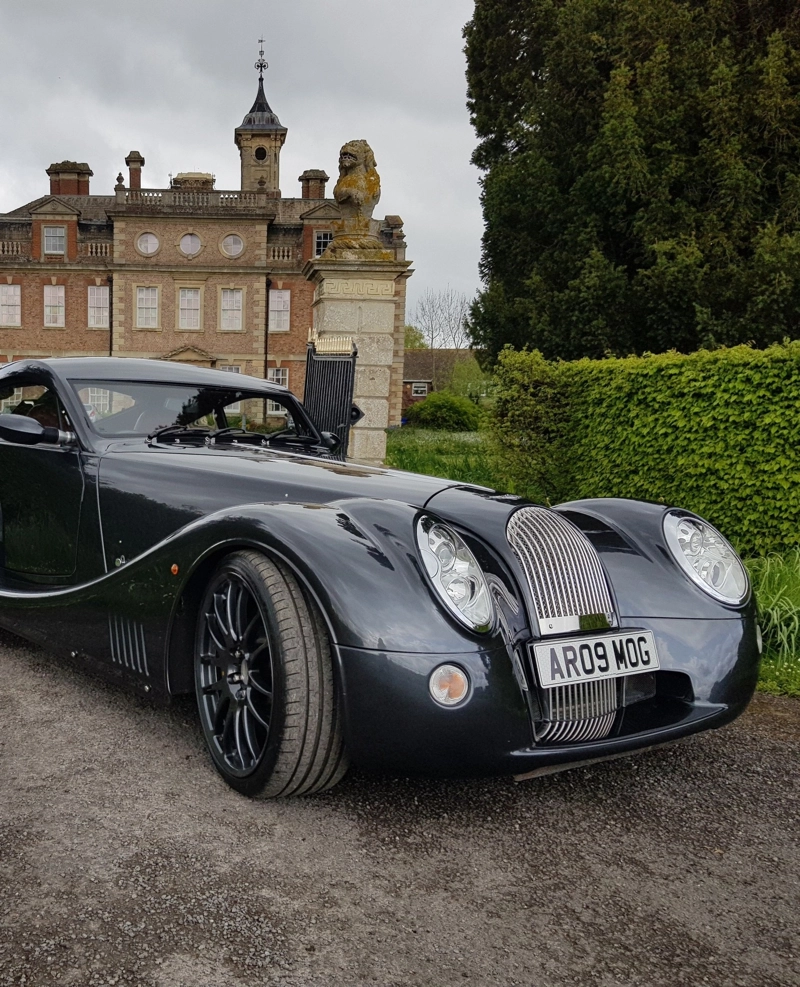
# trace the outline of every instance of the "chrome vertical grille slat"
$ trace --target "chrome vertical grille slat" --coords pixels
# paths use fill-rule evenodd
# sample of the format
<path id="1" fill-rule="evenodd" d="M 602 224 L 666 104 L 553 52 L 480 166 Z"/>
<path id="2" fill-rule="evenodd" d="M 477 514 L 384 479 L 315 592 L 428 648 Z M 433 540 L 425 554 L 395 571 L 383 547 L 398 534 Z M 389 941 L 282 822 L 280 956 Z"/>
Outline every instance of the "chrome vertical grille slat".
<path id="1" fill-rule="evenodd" d="M 608 584 L 598 554 L 586 536 L 557 511 L 529 505 L 514 512 L 508 522 L 507 539 L 525 574 L 534 603 L 540 633 L 544 635 L 579 630 L 582 616 L 607 615 L 611 621 L 614 609 Z M 616 678 L 579 683 L 539 690 L 543 719 L 535 725 L 537 742 L 556 743 L 574 743 L 606 737 L 612 729 L 618 706 Z"/>
<path id="2" fill-rule="evenodd" d="M 543 708 L 544 719 L 537 724 L 536 738 L 539 743 L 561 743 L 582 742 L 604 738 L 611 731 L 619 704 L 618 689 L 618 678 L 613 678 L 558 686 L 541 691 L 544 699 Z"/>
<path id="3" fill-rule="evenodd" d="M 613 606 L 609 589 L 597 552 L 582 532 L 556 512 L 545 508 L 532 506 L 521 508 L 512 515 L 508 523 L 507 532 L 508 541 L 524 570 L 534 601 L 540 623 L 550 618 L 575 617 L 596 614 L 612 614 Z"/>

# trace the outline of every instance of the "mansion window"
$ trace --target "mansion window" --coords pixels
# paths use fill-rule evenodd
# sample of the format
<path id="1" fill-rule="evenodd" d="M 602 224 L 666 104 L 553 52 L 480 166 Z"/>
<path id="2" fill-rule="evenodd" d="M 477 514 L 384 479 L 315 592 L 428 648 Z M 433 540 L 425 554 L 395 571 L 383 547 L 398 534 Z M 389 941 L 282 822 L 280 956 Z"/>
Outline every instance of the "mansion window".
<path id="1" fill-rule="evenodd" d="M 0 285 L 0 326 L 6 326 L 19 327 L 21 324 L 21 285 Z"/>
<path id="2" fill-rule="evenodd" d="M 315 234 L 315 256 L 319 257 L 331 243 L 333 239 L 333 233 L 329 231 L 317 231 Z"/>
<path id="3" fill-rule="evenodd" d="M 91 409 L 93 409 L 96 415 L 104 416 L 111 413 L 111 392 L 106 389 L 90 387 L 86 389 L 88 393 L 87 396 L 88 408 L 91 418 Z"/>
<path id="4" fill-rule="evenodd" d="M 179 291 L 179 328 L 184 329 L 200 329 L 200 309 L 201 293 L 199 288 L 181 288 Z"/>
<path id="5" fill-rule="evenodd" d="M 288 387 L 288 368 L 268 368 L 268 381 L 287 387 Z M 268 401 L 268 414 L 278 415 L 279 414 L 286 414 L 286 408 L 278 402 Z"/>
<path id="6" fill-rule="evenodd" d="M 66 250 L 66 232 L 64 227 L 52 227 L 44 226 L 44 250 L 45 254 L 64 254 Z"/>
<path id="7" fill-rule="evenodd" d="M 137 241 L 138 250 L 142 253 L 147 255 L 155 253 L 159 248 L 159 240 L 155 234 L 147 232 L 140 235 Z"/>
<path id="8" fill-rule="evenodd" d="M 242 298 L 243 294 L 242 289 L 221 289 L 221 314 L 220 327 L 222 330 L 237 331 L 242 329 Z"/>
<path id="9" fill-rule="evenodd" d="M 288 332 L 290 328 L 290 290 L 279 290 L 271 289 L 269 293 L 269 331 Z"/>
<path id="10" fill-rule="evenodd" d="M 47 327 L 65 327 L 65 286 L 61 285 L 44 285 L 44 325 Z"/>
<path id="11" fill-rule="evenodd" d="M 188 256 L 195 256 L 200 250 L 202 245 L 198 235 L 191 233 L 181 237 L 180 244 L 180 248 L 183 253 Z"/>
<path id="12" fill-rule="evenodd" d="M 88 291 L 88 328 L 109 328 L 109 286 L 89 286 Z"/>
<path id="13" fill-rule="evenodd" d="M 0 414 L 13 413 L 14 409 L 20 404 L 23 399 L 23 388 L 15 388 L 13 394 L 4 399 L 0 400 Z"/>
<path id="14" fill-rule="evenodd" d="M 422 383 L 414 382 L 411 386 L 411 397 L 425 397 L 428 393 L 428 384 L 423 382 Z"/>
<path id="15" fill-rule="evenodd" d="M 227 405 L 225 409 L 226 414 L 241 414 L 241 401 Z M 218 365 L 217 369 L 227 372 L 236 373 L 241 373 L 241 367 L 237 365 L 232 365 L 223 364 Z"/>
<path id="16" fill-rule="evenodd" d="M 235 234 L 229 234 L 224 237 L 221 244 L 223 252 L 230 257 L 236 257 L 240 255 L 244 248 L 244 243 L 241 237 Z"/>
<path id="17" fill-rule="evenodd" d="M 136 328 L 158 328 L 158 321 L 159 299 L 157 287 L 137 287 L 137 293 Z"/>

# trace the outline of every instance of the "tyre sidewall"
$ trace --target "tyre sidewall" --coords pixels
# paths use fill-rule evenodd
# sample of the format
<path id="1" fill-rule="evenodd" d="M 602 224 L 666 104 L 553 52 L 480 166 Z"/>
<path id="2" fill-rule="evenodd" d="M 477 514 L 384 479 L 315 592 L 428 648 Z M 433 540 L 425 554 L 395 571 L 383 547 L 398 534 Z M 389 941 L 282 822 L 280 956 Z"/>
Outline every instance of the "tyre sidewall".
<path id="1" fill-rule="evenodd" d="M 286 683 L 281 641 L 276 631 L 278 620 L 273 601 L 262 580 L 247 557 L 241 554 L 229 556 L 215 571 L 212 580 L 204 594 L 198 616 L 195 638 L 194 665 L 195 689 L 202 729 L 205 741 L 215 767 L 230 786 L 245 795 L 257 796 L 272 775 L 279 753 L 286 717 Z M 226 575 L 234 575 L 244 582 L 256 601 L 263 617 L 272 658 L 273 706 L 266 746 L 257 764 L 251 772 L 245 776 L 233 774 L 210 736 L 201 698 L 200 662 L 198 656 L 201 650 L 205 615 L 216 587 Z"/>

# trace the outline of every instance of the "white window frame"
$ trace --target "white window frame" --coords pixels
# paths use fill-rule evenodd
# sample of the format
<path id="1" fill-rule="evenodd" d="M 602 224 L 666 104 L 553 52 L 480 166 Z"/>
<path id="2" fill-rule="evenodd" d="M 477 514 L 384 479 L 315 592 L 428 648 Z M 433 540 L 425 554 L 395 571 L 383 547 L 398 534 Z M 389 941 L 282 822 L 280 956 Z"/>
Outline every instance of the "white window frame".
<path id="1" fill-rule="evenodd" d="M 241 373 L 241 366 L 228 364 L 218 364 L 217 369 L 227 372 L 234 373 Z M 241 414 L 241 402 L 236 402 L 236 403 L 226 406 L 225 411 L 226 413 L 237 414 Z"/>
<path id="2" fill-rule="evenodd" d="M 243 288 L 220 288 L 219 320 L 218 325 L 220 331 L 231 332 L 239 332 L 243 330 L 244 294 Z M 231 307 L 230 301 L 235 302 Z"/>
<path id="3" fill-rule="evenodd" d="M 194 258 L 198 256 L 202 251 L 204 247 L 203 241 L 197 233 L 193 231 L 187 231 L 178 239 L 178 247 L 180 251 L 185 257 Z M 184 241 L 190 238 L 194 238 L 197 242 L 197 248 L 192 251 L 184 249 Z"/>
<path id="4" fill-rule="evenodd" d="M 91 329 L 109 329 L 109 285 L 89 285 L 87 293 L 87 326 Z"/>
<path id="5" fill-rule="evenodd" d="M 243 237 L 239 233 L 229 232 L 222 236 L 219 241 L 219 249 L 223 256 L 229 259 L 241 257 L 244 252 L 246 245 Z M 226 250 L 224 245 L 228 237 L 236 237 L 239 239 L 241 246 L 239 250 L 235 253 L 230 253 Z"/>
<path id="6" fill-rule="evenodd" d="M 63 226 L 43 226 L 43 250 L 44 254 L 62 255 L 66 253 L 66 228 Z M 55 241 L 61 245 L 53 245 Z"/>
<path id="7" fill-rule="evenodd" d="M 7 327 L 21 327 L 21 285 L 9 284 L 0 284 L 0 326 Z"/>
<path id="8" fill-rule="evenodd" d="M 195 285 L 189 286 L 177 286 L 178 329 L 185 331 L 202 331 L 202 322 L 203 294 L 202 288 Z"/>
<path id="9" fill-rule="evenodd" d="M 271 289 L 269 293 L 269 332 L 289 332 L 291 328 L 291 291 L 287 289 Z"/>
<path id="10" fill-rule="evenodd" d="M 88 387 L 88 402 L 100 415 L 108 415 L 111 411 L 111 393 L 108 389 Z"/>
<path id="11" fill-rule="evenodd" d="M 268 368 L 268 375 L 267 379 L 272 382 L 288 388 L 289 384 L 289 369 L 285 367 Z M 284 415 L 288 412 L 285 406 L 273 401 L 268 401 L 267 413 L 275 415 Z"/>
<path id="12" fill-rule="evenodd" d="M 161 241 L 159 237 L 150 230 L 146 230 L 137 234 L 134 242 L 135 248 L 139 254 L 145 257 L 151 257 L 158 253 L 161 248 Z M 146 251 L 140 246 L 140 242 L 145 236 L 149 236 L 153 237 L 155 244 L 154 249 L 150 251 Z"/>
<path id="13" fill-rule="evenodd" d="M 43 285 L 44 326 L 50 328 L 65 328 L 65 285 Z"/>
<path id="14" fill-rule="evenodd" d="M 159 286 L 149 285 L 137 285 L 135 289 L 134 306 L 135 315 L 134 324 L 136 329 L 153 330 L 160 330 L 160 310 L 161 294 Z M 154 316 L 146 316 L 146 312 L 154 312 Z M 149 292 L 154 292 L 154 295 L 145 295 Z"/>
<path id="15" fill-rule="evenodd" d="M 19 387 L 14 389 L 14 392 L 12 396 L 8 398 L 0 400 L 0 413 L 11 413 L 16 406 L 22 401 L 24 392 L 23 388 Z"/>
<path id="16" fill-rule="evenodd" d="M 428 384 L 424 382 L 412 382 L 411 387 L 411 397 L 425 397 L 429 394 L 428 388 Z"/>
<path id="17" fill-rule="evenodd" d="M 314 256 L 318 258 L 332 241 L 334 235 L 332 231 L 324 230 L 315 230 L 314 237 Z M 320 250 L 320 238 L 325 237 L 324 244 Z"/>

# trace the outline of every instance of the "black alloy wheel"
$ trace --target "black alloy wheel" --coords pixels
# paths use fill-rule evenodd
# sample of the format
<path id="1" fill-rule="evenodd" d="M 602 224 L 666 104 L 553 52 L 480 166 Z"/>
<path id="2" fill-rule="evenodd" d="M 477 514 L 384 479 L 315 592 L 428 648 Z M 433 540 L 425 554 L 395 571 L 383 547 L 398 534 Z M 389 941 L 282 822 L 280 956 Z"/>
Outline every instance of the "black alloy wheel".
<path id="1" fill-rule="evenodd" d="M 271 797 L 317 792 L 333 786 L 347 770 L 327 632 L 315 606 L 307 600 L 293 575 L 282 565 L 253 550 L 231 554 L 216 570 L 206 590 L 198 617 L 195 650 L 195 684 L 202 728 L 214 765 L 232 787 L 250 796 Z"/>

